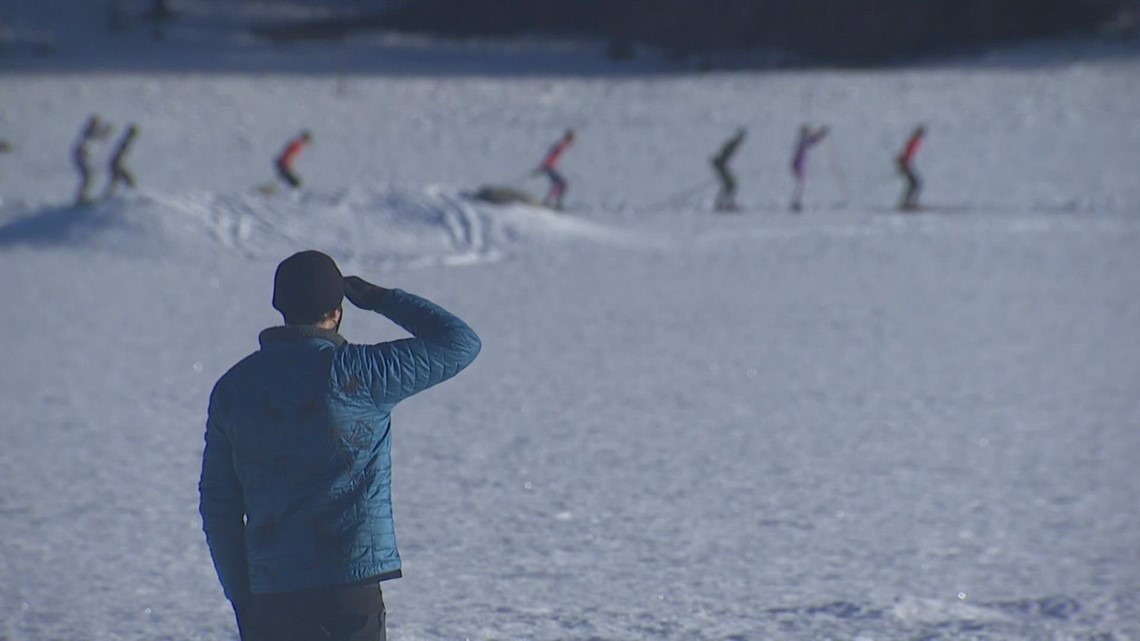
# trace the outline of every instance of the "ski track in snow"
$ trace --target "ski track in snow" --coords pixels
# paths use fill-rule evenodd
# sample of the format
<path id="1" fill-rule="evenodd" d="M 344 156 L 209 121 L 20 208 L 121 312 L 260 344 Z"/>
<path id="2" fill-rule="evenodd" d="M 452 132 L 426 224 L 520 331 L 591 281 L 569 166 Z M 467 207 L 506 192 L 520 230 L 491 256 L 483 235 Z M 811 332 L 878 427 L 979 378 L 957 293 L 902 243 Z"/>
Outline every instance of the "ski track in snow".
<path id="1" fill-rule="evenodd" d="M 419 192 L 391 189 L 374 192 L 351 190 L 330 194 L 287 192 L 275 195 L 194 193 L 181 196 L 144 192 L 88 206 L 28 210 L 11 206 L 0 210 L 0 245 L 58 246 L 153 257 L 213 255 L 212 245 L 228 254 L 250 260 L 271 260 L 292 251 L 317 246 L 364 265 L 387 271 L 445 266 L 460 267 L 496 262 L 547 243 L 592 242 L 638 251 L 700 249 L 741 242 L 780 242 L 802 237 L 867 237 L 886 234 L 954 235 L 965 234 L 1129 233 L 1140 229 L 1140 217 L 1097 214 L 1045 213 L 1040 208 L 1012 214 L 1002 210 L 963 208 L 951 214 L 934 211 L 912 214 L 872 211 L 854 206 L 849 212 L 835 206 L 825 213 L 790 214 L 764 209 L 721 214 L 697 210 L 642 212 L 630 217 L 627 209 L 557 213 L 524 205 L 500 206 L 474 202 L 452 189 L 433 185 Z M 666 225 L 659 225 L 663 216 L 673 219 Z"/>

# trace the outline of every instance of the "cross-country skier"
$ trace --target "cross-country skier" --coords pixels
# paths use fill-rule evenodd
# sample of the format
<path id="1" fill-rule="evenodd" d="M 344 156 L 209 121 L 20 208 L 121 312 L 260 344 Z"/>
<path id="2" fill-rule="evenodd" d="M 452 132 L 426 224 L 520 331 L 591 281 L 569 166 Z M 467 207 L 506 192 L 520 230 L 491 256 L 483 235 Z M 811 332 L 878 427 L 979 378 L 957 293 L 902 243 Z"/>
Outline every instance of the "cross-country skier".
<path id="1" fill-rule="evenodd" d="M 109 168 L 110 172 L 110 178 L 104 192 L 104 199 L 113 196 L 120 181 L 133 190 L 137 184 L 132 173 L 126 168 L 125 159 L 139 133 L 138 125 L 130 124 L 120 139 L 111 157 Z"/>
<path id="2" fill-rule="evenodd" d="M 231 602 L 243 641 L 384 641 L 386 632 L 381 582 L 402 576 L 393 519 L 391 437 L 394 427 L 391 415 L 400 402 L 456 375 L 475 359 L 481 348 L 480 339 L 466 323 L 434 303 L 401 290 L 381 287 L 354 276 L 343 277 L 332 257 L 313 250 L 297 253 L 278 264 L 271 303 L 283 315 L 284 324 L 260 332 L 260 349 L 238 362 L 217 381 L 209 400 L 199 490 L 202 522 L 211 556 L 226 598 Z M 344 298 L 359 308 L 388 318 L 412 335 L 399 341 L 351 345 L 340 333 Z"/>
<path id="3" fill-rule="evenodd" d="M 97 114 L 89 117 L 81 131 L 80 135 L 72 149 L 72 157 L 80 178 L 75 201 L 76 205 L 90 204 L 91 198 L 89 191 L 91 186 L 92 170 L 90 165 L 91 147 L 95 142 L 107 139 L 110 135 L 113 129 L 110 125 L 103 122 Z"/>
<path id="4" fill-rule="evenodd" d="M 798 212 L 802 207 L 802 200 L 806 179 L 806 171 L 807 157 L 811 148 L 823 140 L 827 135 L 829 130 L 825 125 L 813 130 L 809 125 L 803 124 L 800 128 L 791 166 L 793 175 L 795 179 L 795 186 L 792 199 L 791 210 Z"/>
<path id="5" fill-rule="evenodd" d="M 899 171 L 903 176 L 906 182 L 906 188 L 899 205 L 900 209 L 904 211 L 913 211 L 919 208 L 918 199 L 922 185 L 922 181 L 915 171 L 913 164 L 915 158 L 923 143 L 926 131 L 925 126 L 918 126 L 912 133 L 901 152 L 896 159 L 896 164 Z"/>
<path id="6" fill-rule="evenodd" d="M 275 160 L 275 166 L 279 178 L 292 188 L 300 187 L 301 181 L 293 166 L 301 152 L 311 143 L 312 139 L 311 133 L 307 130 L 301 132 L 298 136 L 289 141 L 283 150 Z"/>
<path id="7" fill-rule="evenodd" d="M 715 198 L 714 207 L 717 211 L 731 211 L 737 208 L 735 197 L 737 186 L 735 176 L 728 170 L 728 163 L 746 137 L 747 132 L 745 128 L 741 126 L 736 133 L 723 144 L 718 152 L 710 161 L 721 184 L 721 188 Z"/>
<path id="8" fill-rule="evenodd" d="M 545 173 L 551 180 L 551 185 L 548 192 L 543 201 L 543 205 L 556 209 L 563 209 L 563 199 L 568 183 L 557 168 L 562 156 L 575 141 L 575 133 L 573 129 L 568 129 L 560 140 L 553 145 L 540 165 L 532 173 L 536 175 Z"/>

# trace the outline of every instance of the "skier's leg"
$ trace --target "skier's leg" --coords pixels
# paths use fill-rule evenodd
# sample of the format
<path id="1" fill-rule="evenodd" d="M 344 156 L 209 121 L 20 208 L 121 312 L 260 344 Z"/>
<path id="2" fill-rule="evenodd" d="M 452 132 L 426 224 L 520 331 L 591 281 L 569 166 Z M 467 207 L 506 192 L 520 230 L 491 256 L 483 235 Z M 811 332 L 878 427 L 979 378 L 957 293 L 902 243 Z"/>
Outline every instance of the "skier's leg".
<path id="1" fill-rule="evenodd" d="M 79 205 L 85 204 L 91 201 L 89 193 L 91 180 L 91 172 L 89 167 L 84 163 L 78 163 L 77 166 L 80 176 L 80 180 L 75 201 Z"/>
<path id="2" fill-rule="evenodd" d="M 568 187 L 568 183 L 562 175 L 556 172 L 555 175 L 557 180 L 555 188 L 556 192 L 555 199 L 555 208 L 559 209 L 563 209 L 563 197 Z"/>
<path id="3" fill-rule="evenodd" d="M 124 183 L 129 187 L 134 188 L 134 181 L 132 176 L 123 167 L 116 165 L 111 168 L 111 175 L 103 195 L 104 199 L 109 198 L 114 196 L 120 183 Z"/>
<path id="4" fill-rule="evenodd" d="M 543 199 L 542 204 L 545 206 L 549 207 L 552 201 L 553 196 L 556 183 L 553 172 L 548 169 L 543 171 L 550 181 L 550 184 L 547 192 Z"/>
<path id="5" fill-rule="evenodd" d="M 899 205 L 900 209 L 907 210 L 913 208 L 913 200 L 915 187 L 916 183 L 914 174 L 910 167 L 906 165 L 901 165 L 900 170 L 904 177 L 905 183 L 904 193 Z"/>
<path id="6" fill-rule="evenodd" d="M 917 197 L 919 189 L 919 181 L 917 176 L 911 167 L 907 167 L 907 189 L 904 204 L 904 208 L 909 210 L 917 208 Z"/>
<path id="7" fill-rule="evenodd" d="M 277 172 L 279 178 L 289 186 L 293 188 L 296 188 L 300 186 L 301 182 L 298 176 L 288 167 L 281 163 L 276 163 L 275 165 Z"/>
<path id="8" fill-rule="evenodd" d="M 565 181 L 557 171 L 547 168 L 546 173 L 551 182 L 548 192 L 543 201 L 544 206 L 551 207 L 560 207 L 562 195 L 565 189 Z"/>
<path id="9" fill-rule="evenodd" d="M 725 175 L 727 187 L 726 194 L 726 201 L 723 205 L 727 208 L 733 208 L 737 207 L 735 198 L 737 189 L 737 182 L 735 177 L 726 167 L 725 171 Z"/>
<path id="10" fill-rule="evenodd" d="M 734 186 L 732 177 L 728 172 L 726 167 L 723 163 L 719 163 L 714 160 L 713 165 L 718 179 L 720 183 L 720 187 L 714 201 L 714 208 L 719 210 L 727 207 L 731 202 Z"/>

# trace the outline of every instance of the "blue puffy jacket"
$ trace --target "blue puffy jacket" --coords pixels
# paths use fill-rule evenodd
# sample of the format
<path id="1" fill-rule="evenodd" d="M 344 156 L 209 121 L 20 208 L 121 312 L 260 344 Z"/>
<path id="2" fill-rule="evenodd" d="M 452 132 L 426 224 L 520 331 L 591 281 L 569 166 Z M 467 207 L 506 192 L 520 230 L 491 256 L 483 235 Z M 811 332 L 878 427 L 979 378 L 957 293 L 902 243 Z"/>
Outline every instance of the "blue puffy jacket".
<path id="1" fill-rule="evenodd" d="M 390 412 L 399 401 L 452 377 L 473 361 L 482 346 L 476 333 L 462 321 L 431 302 L 399 290 L 390 290 L 374 309 L 410 332 L 413 338 L 372 345 L 350 344 L 335 332 L 309 327 L 286 326 L 267 329 L 260 334 L 261 349 L 238 363 L 217 382 L 210 399 L 200 484 L 200 511 L 209 548 L 226 597 L 239 608 L 250 601 L 252 593 L 270 593 L 393 578 L 401 573 L 391 506 Z"/>

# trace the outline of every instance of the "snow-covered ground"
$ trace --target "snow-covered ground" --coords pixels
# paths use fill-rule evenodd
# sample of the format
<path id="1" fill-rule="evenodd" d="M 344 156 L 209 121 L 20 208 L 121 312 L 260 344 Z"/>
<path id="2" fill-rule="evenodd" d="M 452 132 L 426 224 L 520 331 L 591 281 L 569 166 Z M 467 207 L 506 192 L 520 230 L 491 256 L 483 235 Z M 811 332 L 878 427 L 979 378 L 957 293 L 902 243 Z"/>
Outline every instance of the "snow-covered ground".
<path id="1" fill-rule="evenodd" d="M 1140 66 L 1116 56 L 1054 64 L 944 66 L 887 71 L 642 75 L 432 73 L 352 74 L 23 71 L 0 75 L 0 135 L 15 146 L 0 162 L 0 391 L 0 639 L 233 639 L 235 631 L 201 536 L 196 487 L 207 396 L 216 377 L 256 346 L 256 332 L 279 321 L 269 304 L 273 268 L 287 254 L 307 246 L 326 250 L 350 272 L 427 296 L 468 319 L 484 339 L 484 353 L 460 378 L 405 403 L 395 412 L 395 505 L 406 578 L 385 585 L 390 638 L 400 641 L 447 639 L 967 639 L 1140 640 L 1140 347 Z M 69 208 L 75 182 L 67 151 L 87 113 L 143 128 L 131 160 L 142 189 L 90 208 Z M 462 193 L 487 182 L 543 189 L 525 173 L 568 125 L 580 132 L 563 165 L 571 183 L 567 214 L 473 204 Z M 906 217 L 889 211 L 900 190 L 890 159 L 917 121 L 931 129 L 919 161 L 935 211 Z M 805 215 L 785 213 L 794 128 L 805 118 L 832 124 L 835 137 L 814 154 Z M 734 165 L 742 182 L 741 215 L 712 215 L 708 156 L 740 124 L 751 132 Z M 312 129 L 316 144 L 299 159 L 305 190 L 264 196 L 254 188 L 271 178 L 270 157 L 301 128 Z M 343 331 L 350 340 L 372 342 L 400 335 L 381 318 L 349 309 Z"/>

